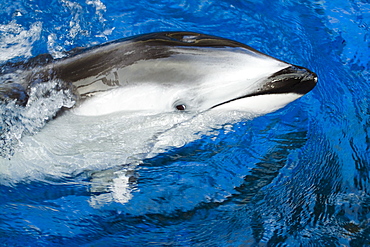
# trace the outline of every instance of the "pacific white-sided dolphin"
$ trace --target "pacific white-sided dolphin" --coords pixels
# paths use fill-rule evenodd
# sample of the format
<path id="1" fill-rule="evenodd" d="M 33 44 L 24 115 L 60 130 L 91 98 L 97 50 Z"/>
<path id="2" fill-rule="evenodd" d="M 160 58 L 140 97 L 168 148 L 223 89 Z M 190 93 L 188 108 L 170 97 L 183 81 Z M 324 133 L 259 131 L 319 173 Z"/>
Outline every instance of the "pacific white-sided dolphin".
<path id="1" fill-rule="evenodd" d="M 229 109 L 262 112 L 262 114 L 273 111 L 309 92 L 316 85 L 317 79 L 315 74 L 307 69 L 287 63 L 264 54 L 244 44 L 224 38 L 191 32 L 162 32 L 141 35 L 111 42 L 91 48 L 77 48 L 64 58 L 55 60 L 49 55 L 41 55 L 25 63 L 3 66 L 3 74 L 18 70 L 17 83 L 9 81 L 0 86 L 0 98 L 4 100 L 15 99 L 20 104 L 26 105 L 30 89 L 33 85 L 56 79 L 63 81 L 62 87 L 70 88 L 79 100 L 74 113 L 82 115 L 100 115 L 120 111 L 143 111 L 164 112 L 179 111 L 200 112 L 211 109 Z"/>
<path id="2" fill-rule="evenodd" d="M 65 90 L 73 94 L 77 103 L 71 109 L 50 122 L 34 135 L 15 134 L 15 138 L 23 138 L 10 157 L 0 158 L 0 183 L 19 181 L 25 179 L 42 179 L 46 177 L 60 177 L 92 171 L 94 182 L 90 191 L 104 193 L 96 197 L 96 202 L 113 200 L 123 203 L 129 200 L 132 196 L 129 183 L 131 174 L 142 160 L 150 158 L 173 147 L 180 147 L 228 124 L 275 111 L 310 91 L 316 85 L 317 79 L 315 74 L 307 69 L 287 63 L 264 54 L 236 41 L 192 32 L 164 32 L 147 34 L 119 40 L 90 48 L 77 48 L 62 59 L 54 59 L 49 55 L 41 55 L 23 63 L 7 64 L 0 68 L 0 100 L 9 102 L 12 107 L 15 100 L 19 108 L 28 110 L 21 118 L 31 115 L 31 120 L 25 119 L 26 125 L 35 120 L 35 108 L 43 107 L 47 108 L 57 100 L 42 101 L 37 98 L 53 95 L 53 90 Z M 43 90 L 49 85 L 53 85 L 50 90 Z"/>

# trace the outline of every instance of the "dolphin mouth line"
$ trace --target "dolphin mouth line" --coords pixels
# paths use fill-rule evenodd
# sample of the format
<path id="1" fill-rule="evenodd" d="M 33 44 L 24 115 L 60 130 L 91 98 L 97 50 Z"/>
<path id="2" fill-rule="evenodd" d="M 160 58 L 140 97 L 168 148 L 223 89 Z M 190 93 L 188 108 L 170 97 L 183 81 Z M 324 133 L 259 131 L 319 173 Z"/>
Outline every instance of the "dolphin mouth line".
<path id="1" fill-rule="evenodd" d="M 304 95 L 313 89 L 316 85 L 318 80 L 317 75 L 313 72 L 303 67 L 293 65 L 280 71 L 279 71 L 266 79 L 266 83 L 257 92 L 241 96 L 218 104 L 210 108 L 212 109 L 228 103 L 242 99 L 256 96 L 276 94 L 281 94 L 294 93 L 300 95 Z"/>

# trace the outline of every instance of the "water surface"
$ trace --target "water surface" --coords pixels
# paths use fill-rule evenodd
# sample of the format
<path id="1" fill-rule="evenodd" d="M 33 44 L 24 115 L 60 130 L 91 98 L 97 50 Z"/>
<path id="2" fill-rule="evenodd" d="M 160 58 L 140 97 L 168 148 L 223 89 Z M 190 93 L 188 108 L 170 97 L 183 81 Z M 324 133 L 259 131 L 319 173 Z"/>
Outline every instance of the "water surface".
<path id="1" fill-rule="evenodd" d="M 319 83 L 312 92 L 276 112 L 255 119 L 235 122 L 201 133 L 191 141 L 151 156 L 145 156 L 149 151 L 146 146 L 139 150 L 146 158 L 137 167 L 138 157 L 130 157 L 130 153 L 115 146 L 97 156 L 88 155 L 65 160 L 42 160 L 30 168 L 30 159 L 15 168 L 7 159 L 27 144 L 26 139 L 37 135 L 58 108 L 65 104 L 74 104 L 69 96 L 57 91 L 45 101 L 36 101 L 32 107 L 25 110 L 10 104 L 1 107 L 2 121 L 2 164 L 6 164 L 14 179 L 2 177 L 0 188 L 0 241 L 6 246 L 256 246 L 370 246 L 370 216 L 369 173 L 370 126 L 369 45 L 370 5 L 368 1 L 339 0 L 335 1 L 169 1 L 106 1 L 102 0 L 80 1 L 57 0 L 46 3 L 42 1 L 2 1 L 0 3 L 0 63 L 20 61 L 44 53 L 50 53 L 56 58 L 64 56 L 64 52 L 76 47 L 85 47 L 128 36 L 150 32 L 181 30 L 200 32 L 236 40 L 282 60 L 309 68 L 319 75 Z M 114 144 L 115 129 L 102 119 L 95 119 L 102 130 L 91 141 L 93 147 L 85 153 L 98 154 L 100 145 L 94 145 L 94 140 L 103 141 L 104 150 L 109 148 L 104 135 Z M 40 175 L 39 171 L 51 169 L 59 168 L 58 173 L 47 176 Z M 38 104 L 50 106 L 46 112 L 39 110 Z M 42 142 L 51 145 L 55 142 L 45 137 Z M 95 163 L 85 164 L 90 157 Z M 137 151 L 133 143 L 129 150 Z M 49 129 L 58 127 L 57 121 Z M 67 142 L 64 150 L 70 150 Z"/>

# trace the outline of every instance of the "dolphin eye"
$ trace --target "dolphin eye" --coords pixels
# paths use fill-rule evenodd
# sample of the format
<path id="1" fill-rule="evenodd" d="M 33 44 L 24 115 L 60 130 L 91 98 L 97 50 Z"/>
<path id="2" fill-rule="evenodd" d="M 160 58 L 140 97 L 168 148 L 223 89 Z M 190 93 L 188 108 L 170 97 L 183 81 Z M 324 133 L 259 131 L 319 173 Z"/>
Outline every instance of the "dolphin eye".
<path id="1" fill-rule="evenodd" d="M 180 111 L 184 111 L 186 108 L 187 107 L 183 104 L 178 104 L 180 105 L 176 105 L 175 108 Z"/>

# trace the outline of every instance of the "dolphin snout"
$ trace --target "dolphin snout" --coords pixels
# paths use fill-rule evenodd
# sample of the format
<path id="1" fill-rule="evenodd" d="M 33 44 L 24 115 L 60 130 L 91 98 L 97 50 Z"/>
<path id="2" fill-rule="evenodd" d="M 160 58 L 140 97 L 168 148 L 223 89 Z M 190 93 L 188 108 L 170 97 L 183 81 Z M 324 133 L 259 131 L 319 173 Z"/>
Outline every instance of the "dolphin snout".
<path id="1" fill-rule="evenodd" d="M 261 91 L 265 93 L 295 93 L 303 95 L 310 91 L 316 86 L 318 79 L 317 75 L 313 72 L 306 68 L 300 66 L 292 65 L 275 73 L 268 78 L 268 82 L 264 85 Z"/>

